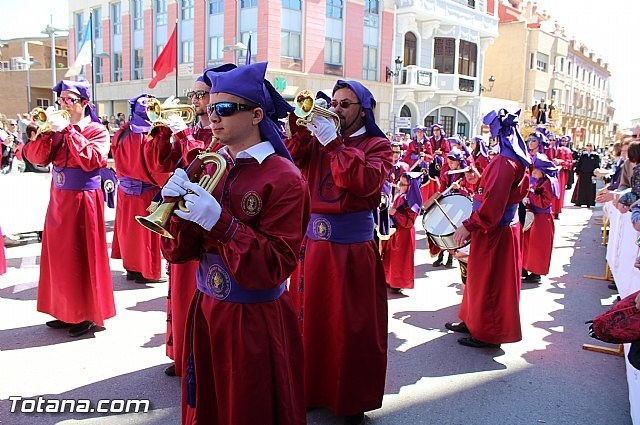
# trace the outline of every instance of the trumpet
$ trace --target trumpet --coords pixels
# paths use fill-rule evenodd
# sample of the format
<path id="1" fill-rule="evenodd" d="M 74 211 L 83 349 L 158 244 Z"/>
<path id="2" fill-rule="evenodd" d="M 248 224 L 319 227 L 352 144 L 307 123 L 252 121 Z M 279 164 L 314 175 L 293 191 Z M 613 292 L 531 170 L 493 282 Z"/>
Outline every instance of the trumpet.
<path id="1" fill-rule="evenodd" d="M 32 119 L 36 124 L 38 128 L 36 135 L 38 136 L 42 133 L 51 132 L 52 129 L 49 123 L 49 119 L 53 116 L 62 116 L 69 124 L 71 117 L 68 111 L 62 110 L 51 111 L 47 113 L 43 108 L 37 107 L 31 111 L 31 115 Z"/>
<path id="2" fill-rule="evenodd" d="M 200 152 L 196 158 L 190 163 L 186 170 L 188 176 L 190 181 L 196 182 L 211 194 L 213 191 L 224 175 L 226 168 L 226 161 L 224 157 L 219 154 L 208 151 L 218 139 L 214 137 L 206 150 Z M 185 205 L 184 200 L 179 198 L 165 198 L 163 202 L 154 209 L 150 215 L 146 216 L 135 216 L 136 221 L 144 227 L 167 238 L 174 239 L 175 237 L 168 230 L 169 221 L 172 213 L 177 208 L 184 212 L 189 212 Z M 210 163 L 216 164 L 216 169 L 213 175 L 204 174 L 205 166 Z"/>
<path id="3" fill-rule="evenodd" d="M 191 105 L 175 103 L 171 103 L 168 105 L 161 104 L 157 99 L 153 98 L 148 100 L 146 107 L 146 112 L 149 119 L 152 123 L 152 127 L 165 126 L 164 120 L 166 120 L 169 115 L 177 114 L 183 119 L 186 124 L 189 124 L 195 121 L 195 108 Z"/>
<path id="4" fill-rule="evenodd" d="M 336 126 L 336 131 L 339 132 L 340 128 L 340 119 L 338 115 L 328 109 L 323 108 L 316 105 L 316 100 L 313 94 L 310 90 L 301 90 L 295 97 L 295 108 L 294 113 L 298 118 L 296 121 L 296 125 L 303 127 L 310 123 L 314 114 L 316 114 L 333 120 Z"/>

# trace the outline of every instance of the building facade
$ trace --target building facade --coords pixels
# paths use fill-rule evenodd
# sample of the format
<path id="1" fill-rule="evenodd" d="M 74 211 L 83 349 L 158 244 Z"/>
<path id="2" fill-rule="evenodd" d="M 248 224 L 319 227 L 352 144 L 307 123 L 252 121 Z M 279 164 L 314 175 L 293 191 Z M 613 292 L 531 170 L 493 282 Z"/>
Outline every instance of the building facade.
<path id="1" fill-rule="evenodd" d="M 63 37 L 55 37 L 53 53 L 56 59 L 52 62 L 51 38 L 43 37 L 20 38 L 0 41 L 0 93 L 0 112 L 10 118 L 15 118 L 16 114 L 30 112 L 32 108 L 37 106 L 46 108 L 54 103 L 52 88 L 58 80 L 62 79 L 67 69 L 67 37 Z"/>
<path id="2" fill-rule="evenodd" d="M 386 81 L 385 67 L 390 66 L 393 28 L 393 7 L 391 1 L 367 0 L 125 0 L 116 1 L 95 0 L 69 0 L 70 23 L 69 44 L 70 56 L 75 56 L 90 14 L 96 24 L 93 28 L 96 92 L 100 113 L 109 115 L 118 112 L 127 113 L 127 99 L 147 91 L 161 98 L 175 94 L 175 73 L 171 74 L 151 91 L 147 86 L 153 75 L 153 64 L 169 38 L 177 22 L 178 34 L 178 95 L 184 95 L 198 75 L 207 67 L 229 62 L 244 64 L 250 37 L 252 62 L 269 61 L 267 77 L 288 100 L 303 88 L 314 91 L 332 88 L 337 79 L 357 79 L 369 87 L 378 102 L 376 115 L 381 128 L 387 128 L 392 84 Z M 88 67 L 87 79 L 91 79 L 92 70 Z"/>
<path id="3" fill-rule="evenodd" d="M 398 72 L 391 71 L 395 87 L 391 121 L 396 122 L 395 129 L 406 132 L 417 124 L 428 126 L 435 123 L 442 124 L 447 135 L 457 134 L 468 137 L 475 135 L 480 131 L 481 113 L 479 109 L 486 49 L 498 35 L 498 18 L 487 13 L 487 0 L 398 0 L 396 13 L 397 27 L 393 53 Z"/>
<path id="4" fill-rule="evenodd" d="M 554 132 L 570 135 L 577 146 L 581 146 L 588 140 L 599 146 L 604 146 L 611 135 L 613 110 L 609 93 L 609 80 L 611 75 L 606 64 L 595 58 L 593 53 L 586 53 L 586 47 L 578 48 L 575 41 L 568 40 L 562 27 L 544 12 L 539 11 L 535 3 L 518 0 L 501 1 L 489 0 L 489 10 L 495 10 L 499 18 L 499 36 L 486 52 L 485 75 L 494 75 L 494 83 L 490 90 L 485 90 L 481 109 L 485 110 L 511 104 L 514 110 L 523 109 L 522 121 L 526 124 L 531 124 L 531 109 L 536 104 L 545 103 L 549 109 L 554 108 L 549 122 L 555 126 Z"/>

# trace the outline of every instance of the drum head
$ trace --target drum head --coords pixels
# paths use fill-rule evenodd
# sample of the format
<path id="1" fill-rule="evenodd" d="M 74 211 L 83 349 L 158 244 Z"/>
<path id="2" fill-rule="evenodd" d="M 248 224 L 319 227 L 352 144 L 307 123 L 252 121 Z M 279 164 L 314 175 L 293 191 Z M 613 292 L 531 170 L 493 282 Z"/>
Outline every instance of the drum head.
<path id="1" fill-rule="evenodd" d="M 470 217 L 472 210 L 472 201 L 465 196 L 460 194 L 453 194 L 443 197 L 438 201 L 441 207 L 458 227 L 462 225 L 462 222 Z M 438 236 L 451 234 L 455 232 L 454 228 L 438 206 L 434 203 L 425 214 L 423 218 L 423 225 L 426 232 Z"/>

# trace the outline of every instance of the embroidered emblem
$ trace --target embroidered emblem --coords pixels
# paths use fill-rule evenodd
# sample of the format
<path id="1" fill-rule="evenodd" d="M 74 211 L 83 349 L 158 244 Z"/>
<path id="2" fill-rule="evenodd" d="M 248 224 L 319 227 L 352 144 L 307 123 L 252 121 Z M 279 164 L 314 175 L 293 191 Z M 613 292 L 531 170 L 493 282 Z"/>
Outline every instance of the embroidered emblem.
<path id="1" fill-rule="evenodd" d="M 483 187 L 479 187 L 477 191 L 478 195 L 482 195 L 484 191 L 484 188 Z"/>
<path id="2" fill-rule="evenodd" d="M 316 218 L 313 222 L 313 232 L 315 236 L 319 239 L 324 240 L 328 240 L 331 235 L 331 231 L 332 231 L 330 222 L 326 219 L 321 217 L 322 218 Z"/>
<path id="3" fill-rule="evenodd" d="M 249 191 L 242 197 L 241 207 L 244 213 L 249 216 L 253 216 L 257 215 L 260 211 L 262 207 L 262 201 L 257 192 L 253 191 Z"/>
<path id="4" fill-rule="evenodd" d="M 114 192 L 115 188 L 114 180 L 108 179 L 104 181 L 104 188 L 106 193 L 110 193 Z"/>
<path id="5" fill-rule="evenodd" d="M 223 267 L 218 264 L 215 264 L 210 267 L 207 275 L 206 284 L 215 299 L 222 300 L 227 298 L 231 290 L 231 280 L 229 274 Z"/>
<path id="6" fill-rule="evenodd" d="M 61 171 L 56 171 L 55 174 L 55 185 L 59 187 L 61 187 L 64 185 L 65 179 L 64 173 Z"/>

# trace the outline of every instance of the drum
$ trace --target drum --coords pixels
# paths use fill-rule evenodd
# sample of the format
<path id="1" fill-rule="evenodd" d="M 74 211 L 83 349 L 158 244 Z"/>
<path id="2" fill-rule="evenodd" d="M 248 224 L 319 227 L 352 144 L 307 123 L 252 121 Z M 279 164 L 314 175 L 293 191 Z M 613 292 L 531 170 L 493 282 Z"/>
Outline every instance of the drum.
<path id="1" fill-rule="evenodd" d="M 435 202 L 428 209 L 423 217 L 423 225 L 426 232 L 436 246 L 444 250 L 457 249 L 468 244 L 460 246 L 456 245 L 453 239 L 455 229 L 442 211 L 444 211 L 457 227 L 461 226 L 463 221 L 470 217 L 472 210 L 472 201 L 464 195 L 458 194 L 454 194 L 443 197 L 439 200 L 440 208 Z"/>
<path id="2" fill-rule="evenodd" d="M 529 211 L 526 212 L 525 220 L 523 228 L 524 233 L 525 232 L 529 231 L 533 224 L 534 218 L 535 216 L 533 212 Z"/>

